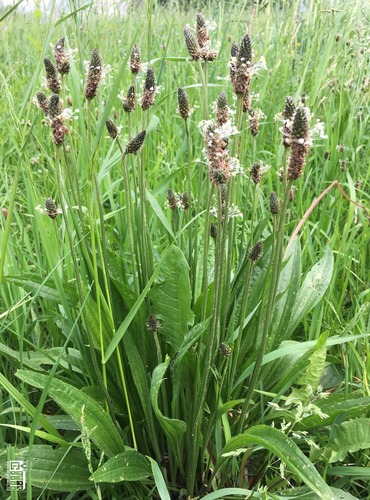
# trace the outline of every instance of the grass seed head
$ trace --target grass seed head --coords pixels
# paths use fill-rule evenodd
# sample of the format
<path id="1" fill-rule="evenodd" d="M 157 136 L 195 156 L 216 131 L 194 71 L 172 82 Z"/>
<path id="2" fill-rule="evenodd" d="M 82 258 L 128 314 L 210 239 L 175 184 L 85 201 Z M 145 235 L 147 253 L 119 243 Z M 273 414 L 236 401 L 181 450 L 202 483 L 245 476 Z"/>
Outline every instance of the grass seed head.
<path id="1" fill-rule="evenodd" d="M 258 241 L 252 248 L 250 251 L 249 255 L 249 259 L 253 262 L 255 262 L 261 258 L 263 250 L 263 243 L 262 241 Z"/>
<path id="2" fill-rule="evenodd" d="M 245 34 L 242 38 L 240 44 L 238 53 L 237 57 L 238 61 L 238 64 L 244 64 L 248 66 L 250 66 L 252 62 L 252 40 L 249 34 Z"/>
<path id="3" fill-rule="evenodd" d="M 196 17 L 196 31 L 198 43 L 200 48 L 202 48 L 206 46 L 209 40 L 209 35 L 206 23 L 204 16 L 200 13 L 198 13 Z"/>
<path id="4" fill-rule="evenodd" d="M 140 50 L 137 44 L 135 44 L 132 49 L 131 51 L 130 58 L 130 67 L 132 74 L 136 75 L 140 70 L 141 68 L 141 59 Z"/>
<path id="5" fill-rule="evenodd" d="M 249 110 L 250 120 L 250 131 L 251 133 L 254 137 L 258 135 L 259 129 L 259 114 L 254 110 L 250 108 Z"/>
<path id="6" fill-rule="evenodd" d="M 191 113 L 188 96 L 184 89 L 180 87 L 178 89 L 178 100 L 179 112 L 181 117 L 186 120 L 190 115 Z"/>
<path id="7" fill-rule="evenodd" d="M 126 97 L 124 100 L 122 105 L 125 112 L 128 113 L 132 112 L 135 108 L 135 87 L 132 83 L 128 89 Z"/>
<path id="8" fill-rule="evenodd" d="M 149 315 L 146 322 L 146 326 L 148 330 L 149 331 L 158 333 L 157 332 L 159 331 L 160 327 L 160 322 L 158 318 L 154 315 L 152 314 L 150 315 Z"/>
<path id="9" fill-rule="evenodd" d="M 114 122 L 112 120 L 108 119 L 106 122 L 106 127 L 109 135 L 112 139 L 116 139 L 118 135 L 118 129 Z"/>
<path id="10" fill-rule="evenodd" d="M 45 201 L 45 212 L 48 217 L 52 219 L 55 219 L 58 214 L 58 211 L 57 206 L 54 200 L 50 197 L 48 197 Z"/>
<path id="11" fill-rule="evenodd" d="M 291 153 L 287 173 L 287 179 L 292 181 L 296 180 L 301 176 L 306 160 L 306 156 L 309 149 L 309 116 L 307 108 L 302 106 L 296 109 L 293 121 L 292 130 Z"/>
<path id="12" fill-rule="evenodd" d="M 193 34 L 191 32 L 188 26 L 185 26 L 184 30 L 184 34 L 185 42 L 188 52 L 190 56 L 193 60 L 199 60 L 200 58 L 200 49 L 197 41 Z"/>
<path id="13" fill-rule="evenodd" d="M 270 200 L 269 204 L 270 212 L 271 214 L 276 215 L 279 213 L 280 209 L 280 203 L 277 196 L 275 192 L 271 192 L 270 196 Z"/>
<path id="14" fill-rule="evenodd" d="M 254 184 L 259 184 L 261 180 L 262 176 L 262 166 L 260 162 L 257 162 L 253 164 L 250 170 L 250 175 Z"/>
<path id="15" fill-rule="evenodd" d="M 283 114 L 284 119 L 292 119 L 296 110 L 296 106 L 293 97 L 289 96 L 288 95 L 285 99 L 285 105 L 284 109 Z"/>
<path id="16" fill-rule="evenodd" d="M 217 124 L 220 126 L 224 124 L 228 121 L 228 115 L 229 111 L 227 103 L 227 97 L 226 92 L 222 91 L 219 95 L 217 101 L 216 108 L 216 112 Z"/>
<path id="17" fill-rule="evenodd" d="M 136 136 L 126 145 L 125 154 L 137 154 L 143 145 L 145 140 L 146 132 L 147 131 L 143 130 Z"/>
<path id="18" fill-rule="evenodd" d="M 61 89 L 61 85 L 58 79 L 56 70 L 52 62 L 48 58 L 44 58 L 44 65 L 46 73 L 47 85 L 50 90 L 54 93 L 57 94 L 59 93 Z"/>
<path id="19" fill-rule="evenodd" d="M 226 343 L 225 342 L 221 342 L 219 345 L 219 351 L 222 356 L 226 358 L 227 358 L 231 355 L 232 351 L 231 347 Z"/>
<path id="20" fill-rule="evenodd" d="M 176 210 L 178 207 L 177 199 L 176 195 L 172 189 L 170 188 L 169 188 L 166 195 L 169 207 L 173 210 Z"/>
<path id="21" fill-rule="evenodd" d="M 70 65 L 67 52 L 65 48 L 65 38 L 60 38 L 57 42 L 54 48 L 54 56 L 56 64 L 56 68 L 58 72 L 62 75 L 68 74 L 70 70 Z"/>
<path id="22" fill-rule="evenodd" d="M 49 101 L 45 94 L 41 92 L 38 92 L 36 95 L 36 99 L 38 107 L 43 111 L 45 115 L 48 115 L 49 107 Z"/>
<path id="23" fill-rule="evenodd" d="M 94 48 L 92 51 L 88 72 L 85 90 L 85 97 L 89 100 L 93 99 L 97 95 L 97 91 L 98 87 L 102 74 L 102 63 L 100 55 L 98 49 Z"/>
<path id="24" fill-rule="evenodd" d="M 189 208 L 190 202 L 189 197 L 189 193 L 187 192 L 183 192 L 180 196 L 180 203 L 183 209 L 183 210 L 187 210 Z"/>
<path id="25" fill-rule="evenodd" d="M 156 83 L 154 71 L 152 67 L 148 67 L 146 74 L 141 105 L 143 110 L 144 111 L 148 109 L 153 105 L 155 101 L 156 89 Z"/>

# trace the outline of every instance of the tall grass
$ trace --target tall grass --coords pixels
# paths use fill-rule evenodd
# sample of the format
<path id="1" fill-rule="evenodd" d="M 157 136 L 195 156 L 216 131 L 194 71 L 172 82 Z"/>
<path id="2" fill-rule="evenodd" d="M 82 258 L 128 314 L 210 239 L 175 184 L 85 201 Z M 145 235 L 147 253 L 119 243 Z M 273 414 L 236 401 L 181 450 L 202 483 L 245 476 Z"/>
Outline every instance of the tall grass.
<path id="1" fill-rule="evenodd" d="M 5 476 L 6 460 L 13 456 L 28 459 L 27 498 L 81 494 L 88 498 L 182 498 L 216 494 L 276 498 L 293 493 L 328 499 L 348 491 L 357 498 L 367 498 L 368 429 L 369 239 L 369 165 L 369 87 L 368 8 L 357 1 L 339 7 L 330 2 L 283 2 L 260 4 L 212 2 L 185 9 L 173 1 L 166 6 L 150 1 L 113 16 L 72 2 L 63 18 L 51 11 L 22 14 L 14 11 L 2 16 L 0 73 L 1 89 L 1 241 L 0 245 L 2 397 L 0 416 L 0 467 Z M 76 49 L 69 72 L 61 77 L 60 99 L 42 88 L 45 57 L 53 60 L 54 46 L 63 37 L 67 48 Z M 251 35 L 253 72 L 247 90 L 236 94 L 228 78 L 242 50 L 250 51 L 245 32 Z M 327 137 L 307 142 L 315 121 L 324 121 Z M 292 157 L 303 152 L 307 159 L 301 175 L 292 174 Z M 207 34 L 203 18 L 217 21 L 210 46 L 198 36 Z M 47 115 L 32 101 L 40 89 L 49 97 Z M 239 133 L 223 136 L 222 108 Z M 130 85 L 135 110 L 121 108 Z M 311 210 L 294 242 L 289 239 L 310 206 Z M 295 104 L 291 122 L 283 121 L 287 101 Z M 239 54 L 229 62 L 232 41 L 239 43 Z M 61 110 L 70 105 L 74 115 L 61 118 Z M 315 204 L 315 199 L 333 183 L 333 187 Z M 280 128 L 291 141 L 285 148 Z"/>

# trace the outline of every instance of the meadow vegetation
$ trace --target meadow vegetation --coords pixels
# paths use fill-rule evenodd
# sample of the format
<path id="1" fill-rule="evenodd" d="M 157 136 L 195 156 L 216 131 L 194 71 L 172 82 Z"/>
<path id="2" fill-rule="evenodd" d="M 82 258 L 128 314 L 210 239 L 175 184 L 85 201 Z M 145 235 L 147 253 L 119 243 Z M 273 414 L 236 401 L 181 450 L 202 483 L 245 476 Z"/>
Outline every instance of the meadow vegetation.
<path id="1" fill-rule="evenodd" d="M 71 0 L 63 13 L 53 7 L 28 13 L 7 8 L 0 11 L 0 129 L 0 307 L 0 457 L 1 493 L 4 498 L 184 499 L 188 498 L 325 499 L 366 499 L 370 485 L 369 286 L 370 7 L 361 1 L 197 2 L 118 2 L 105 11 L 92 4 L 83 5 Z M 6 469 L 9 459 L 27 460 L 26 492 L 7 491 Z"/>

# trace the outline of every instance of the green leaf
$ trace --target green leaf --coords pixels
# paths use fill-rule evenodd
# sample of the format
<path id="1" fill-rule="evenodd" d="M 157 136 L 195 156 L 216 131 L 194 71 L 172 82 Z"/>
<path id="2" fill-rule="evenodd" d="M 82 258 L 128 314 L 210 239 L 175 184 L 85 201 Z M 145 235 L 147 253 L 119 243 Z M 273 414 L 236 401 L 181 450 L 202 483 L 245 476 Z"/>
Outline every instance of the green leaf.
<path id="1" fill-rule="evenodd" d="M 271 340 L 269 341 L 272 348 L 277 347 L 286 337 L 286 327 L 290 320 L 294 309 L 294 305 L 296 301 L 300 285 L 301 275 L 301 249 L 297 238 L 290 249 L 290 254 L 286 263 L 282 270 L 279 281 L 277 292 L 277 296 L 281 296 L 280 297 L 276 304 L 272 324 L 277 326 L 273 331 Z"/>
<path id="2" fill-rule="evenodd" d="M 289 338 L 300 323 L 310 310 L 314 308 L 321 300 L 329 285 L 332 276 L 334 260 L 333 254 L 329 248 L 327 248 L 322 259 L 316 264 L 312 268 L 305 278 L 296 298 L 291 317 L 287 328 L 286 329 L 286 338 Z"/>
<path id="3" fill-rule="evenodd" d="M 147 478 L 151 473 L 151 469 L 147 458 L 135 450 L 127 450 L 111 458 L 102 466 L 93 473 L 90 479 L 96 482 L 117 483 L 125 481 L 139 481 Z"/>
<path id="4" fill-rule="evenodd" d="M 370 410 L 370 397 L 366 397 L 340 401 L 333 401 L 330 395 L 328 399 L 315 401 L 315 405 L 319 407 L 322 412 L 329 416 L 326 418 L 321 418 L 318 414 L 312 415 L 302 420 L 301 422 L 297 423 L 297 429 L 302 430 L 325 426 L 332 424 L 337 417 L 342 414 L 346 414 L 347 418 L 366 415 Z"/>
<path id="5" fill-rule="evenodd" d="M 48 393 L 63 410 L 81 427 L 82 412 L 84 407 L 84 427 L 88 430 L 91 440 L 98 446 L 99 450 L 103 451 L 109 456 L 115 455 L 125 449 L 121 437 L 112 421 L 110 416 L 96 401 L 80 390 L 64 382 L 54 378 L 50 383 Z M 48 376 L 25 370 L 17 370 L 16 376 L 30 385 L 41 389 L 47 384 Z"/>
<path id="6" fill-rule="evenodd" d="M 159 275 L 149 294 L 152 307 L 152 313 L 161 319 L 161 327 L 158 333 L 159 337 L 171 345 L 175 351 L 179 350 L 185 336 L 188 332 L 188 326 L 193 324 L 194 319 L 194 315 L 190 307 L 191 301 L 191 290 L 189 276 L 189 268 L 185 257 L 182 251 L 178 247 L 173 246 L 163 262 Z"/>
<path id="7" fill-rule="evenodd" d="M 343 423 L 334 427 L 334 437 L 330 439 L 323 452 L 328 459 L 329 463 L 331 463 L 344 460 L 348 452 L 355 452 L 362 449 L 370 448 L 370 419 L 366 418 L 357 418 Z"/>
<path id="8" fill-rule="evenodd" d="M 325 366 L 327 349 L 327 345 L 326 343 L 328 335 L 327 333 L 322 334 L 318 340 L 317 345 L 315 349 L 311 355 L 309 359 L 310 363 L 305 371 L 297 381 L 296 383 L 300 385 L 307 386 L 311 386 L 312 390 L 316 390 L 320 382 Z"/>
<path id="9" fill-rule="evenodd" d="M 144 301 L 153 283 L 160 271 L 163 264 L 166 260 L 167 256 L 171 250 L 172 244 L 164 251 L 160 260 L 157 264 L 156 268 L 141 294 L 137 299 L 135 303 L 126 317 L 119 327 L 105 352 L 105 356 L 104 360 L 105 364 L 109 359 L 122 339 L 131 323 L 135 317 L 140 307 Z"/>
<path id="10" fill-rule="evenodd" d="M 27 460 L 27 468 L 31 470 L 31 484 L 36 487 L 48 489 L 63 492 L 67 492 L 91 489 L 93 485 L 89 479 L 90 473 L 88 469 L 87 459 L 82 449 L 55 449 L 49 445 L 33 445 L 31 453 L 31 457 L 29 457 L 29 448 L 14 449 L 14 455 L 16 460 Z M 6 475 L 7 459 L 7 451 L 3 449 L 0 453 L 0 476 Z"/>
<path id="11" fill-rule="evenodd" d="M 243 434 L 230 439 L 224 448 L 221 453 L 221 460 L 217 467 L 221 466 L 223 461 L 228 455 L 235 454 L 239 449 L 244 449 L 257 444 L 267 449 L 276 455 L 286 464 L 287 468 L 295 474 L 297 478 L 305 483 L 311 490 L 320 495 L 321 500 L 333 500 L 333 496 L 330 489 L 318 472 L 310 460 L 306 457 L 295 443 L 287 436 L 275 428 L 263 425 L 259 425 L 251 428 Z"/>
<path id="12" fill-rule="evenodd" d="M 158 492 L 161 500 L 170 500 L 171 498 L 168 492 L 168 490 L 164 479 L 161 471 L 156 461 L 150 457 L 146 457 L 150 460 L 152 471 Z"/>
<path id="13" fill-rule="evenodd" d="M 150 393 L 151 401 L 155 414 L 160 423 L 161 426 L 167 437 L 172 450 L 177 460 L 177 464 L 181 467 L 182 461 L 182 456 L 180 452 L 182 441 L 182 437 L 186 430 L 186 422 L 176 419 L 171 419 L 163 415 L 160 410 L 158 404 L 158 397 L 160 386 L 163 380 L 164 375 L 168 367 L 170 360 L 169 356 L 166 356 L 165 362 L 157 366 L 154 370 L 152 376 L 152 380 Z"/>

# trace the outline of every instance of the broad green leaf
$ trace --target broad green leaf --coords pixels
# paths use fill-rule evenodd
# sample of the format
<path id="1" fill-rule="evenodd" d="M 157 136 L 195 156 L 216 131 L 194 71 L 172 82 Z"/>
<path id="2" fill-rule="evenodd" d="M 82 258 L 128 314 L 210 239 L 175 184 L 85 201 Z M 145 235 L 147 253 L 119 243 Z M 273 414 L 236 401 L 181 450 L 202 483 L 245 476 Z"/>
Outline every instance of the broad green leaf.
<path id="1" fill-rule="evenodd" d="M 197 342 L 209 326 L 210 322 L 210 318 L 200 323 L 197 323 L 192 329 L 185 337 L 183 341 L 182 345 L 173 362 L 172 368 L 173 390 L 173 398 L 171 403 L 173 412 L 173 416 L 176 416 L 176 410 L 178 406 L 178 402 L 181 388 L 184 364 L 183 359 L 187 354 L 191 355 L 189 351 L 193 345 Z"/>
<path id="2" fill-rule="evenodd" d="M 239 450 L 243 450 L 253 445 L 259 445 L 267 449 L 276 455 L 286 464 L 287 468 L 295 474 L 297 478 L 306 484 L 311 490 L 320 495 L 321 500 L 335 500 L 330 489 L 318 472 L 311 461 L 307 458 L 295 443 L 287 436 L 275 428 L 263 425 L 259 425 L 251 428 L 245 433 L 230 439 L 221 452 L 219 467 L 227 456 L 235 454 Z"/>
<path id="3" fill-rule="evenodd" d="M 273 332 L 269 344 L 272 348 L 277 347 L 286 336 L 286 327 L 290 320 L 297 297 L 300 285 L 301 275 L 301 250 L 298 238 L 290 248 L 290 253 L 287 261 L 281 272 L 277 291 L 277 295 L 281 297 L 276 303 L 272 325 L 273 325 Z"/>
<path id="4" fill-rule="evenodd" d="M 328 418 L 323 418 L 316 414 L 308 417 L 297 423 L 297 429 L 302 430 L 325 426 L 332 424 L 339 415 L 344 414 L 349 418 L 357 417 L 365 415 L 370 411 L 370 397 L 365 397 L 347 400 L 345 401 L 333 401 L 330 395 L 328 399 L 315 401 L 316 404 L 324 414 L 328 415 Z"/>
<path id="5" fill-rule="evenodd" d="M 4 280 L 10 284 L 20 287 L 36 296 L 59 303 L 61 303 L 61 299 L 60 294 L 55 286 L 54 281 L 51 277 L 46 279 L 44 277 L 36 275 L 32 273 L 23 273 L 22 276 L 14 276 L 10 275 L 4 276 Z M 64 284 L 64 291 L 68 301 L 71 305 L 76 304 L 77 298 L 76 289 L 69 284 Z"/>
<path id="6" fill-rule="evenodd" d="M 1 372 L 0 374 L 0 384 L 19 405 L 19 406 L 31 416 L 33 417 L 36 413 L 36 408 L 7 380 Z M 41 426 L 50 434 L 58 438 L 63 439 L 59 433 L 47 419 L 44 415 L 39 415 L 38 420 Z"/>
<path id="7" fill-rule="evenodd" d="M 147 198 L 152 208 L 156 215 L 163 225 L 164 227 L 172 238 L 175 239 L 175 235 L 173 233 L 171 226 L 168 221 L 161 207 L 155 197 L 147 190 L 146 193 Z"/>
<path id="8" fill-rule="evenodd" d="M 99 450 L 104 451 L 107 456 L 116 455 L 124 450 L 124 446 L 122 439 L 109 415 L 97 402 L 77 388 L 55 378 L 50 383 L 48 393 L 63 410 L 72 417 L 81 429 L 81 419 L 84 418 L 84 426 L 88 430 L 91 440 L 98 446 Z M 30 385 L 41 389 L 45 386 L 49 376 L 24 370 L 17 370 L 16 376 Z"/>
<path id="9" fill-rule="evenodd" d="M 156 461 L 151 458 L 152 457 L 147 457 L 151 463 L 152 473 L 154 477 L 155 483 L 161 500 L 170 500 L 171 498 L 168 492 L 168 490 L 164 479 L 161 471 Z"/>
<path id="10" fill-rule="evenodd" d="M 105 364 L 109 359 L 125 334 L 127 330 L 137 313 L 140 307 L 144 301 L 154 281 L 158 275 L 164 262 L 165 262 L 168 255 L 172 248 L 172 243 L 163 253 L 160 260 L 157 264 L 156 268 L 141 294 L 137 299 L 135 303 L 126 317 L 119 327 L 105 352 L 105 356 L 104 360 Z"/>
<path id="11" fill-rule="evenodd" d="M 334 261 L 333 254 L 329 248 L 327 248 L 322 259 L 316 264 L 312 268 L 305 278 L 296 298 L 291 317 L 288 325 L 286 329 L 286 338 L 289 338 L 308 312 L 318 304 L 329 286 L 332 275 Z"/>
<path id="12" fill-rule="evenodd" d="M 89 478 L 90 474 L 86 457 L 83 450 L 62 448 L 56 449 L 49 445 L 33 445 L 30 458 L 28 447 L 18 449 L 14 449 L 15 459 L 23 460 L 27 460 L 27 466 L 31 471 L 30 477 L 33 486 L 62 492 L 85 490 L 90 490 L 93 486 Z M 4 450 L 0 452 L 0 476 L 6 475 L 7 452 Z"/>
<path id="13" fill-rule="evenodd" d="M 284 356 L 293 353 L 304 353 L 316 345 L 316 341 L 307 341 L 305 342 L 287 342 L 283 344 L 277 349 L 266 354 L 263 359 L 262 365 L 267 364 L 276 359 L 282 358 Z M 327 344 L 329 346 L 339 345 L 355 341 L 359 339 L 368 338 L 368 334 L 359 334 L 361 335 L 356 335 L 334 336 L 328 339 Z M 248 377 L 252 372 L 254 368 L 254 363 L 251 363 L 242 373 L 239 377 L 234 387 L 236 387 Z"/>
<path id="14" fill-rule="evenodd" d="M 164 375 L 168 367 L 170 360 L 169 356 L 166 356 L 166 360 L 155 368 L 152 375 L 152 380 L 150 393 L 151 401 L 155 414 L 159 421 L 161 426 L 167 437 L 170 445 L 169 452 L 174 453 L 178 464 L 181 468 L 182 460 L 180 450 L 182 443 L 182 437 L 186 430 L 186 423 L 183 421 L 166 417 L 162 414 L 158 405 L 158 398 L 160 386 L 163 380 Z"/>
<path id="15" fill-rule="evenodd" d="M 344 460 L 348 452 L 355 452 L 362 449 L 370 448 L 370 419 L 366 418 L 359 418 L 344 422 L 334 428 L 334 437 L 330 439 L 324 450 L 324 456 L 328 458 L 329 463 L 331 463 Z"/>
<path id="16" fill-rule="evenodd" d="M 191 290 L 189 276 L 189 268 L 184 255 L 178 247 L 173 246 L 163 262 L 155 283 L 149 293 L 151 304 L 152 313 L 161 319 L 161 327 L 158 334 L 161 339 L 170 344 L 175 351 L 179 350 L 188 331 L 188 327 L 193 324 L 194 316 L 190 307 L 191 299 Z"/>
<path id="17" fill-rule="evenodd" d="M 272 498 L 279 500 L 321 500 L 321 495 L 310 492 L 305 488 L 289 488 L 291 489 L 276 492 Z M 337 488 L 331 487 L 330 489 L 333 494 L 333 500 L 360 500 L 356 497 L 355 497 L 349 493 Z"/>
<path id="18" fill-rule="evenodd" d="M 85 316 L 88 323 L 89 324 L 84 326 L 91 332 L 92 338 L 94 345 L 97 349 L 101 350 L 101 340 L 100 335 L 102 335 L 103 343 L 104 346 L 107 346 L 112 339 L 114 334 L 105 313 L 101 307 L 99 315 L 98 307 L 97 303 L 93 300 L 90 294 L 84 304 L 85 310 L 85 315 L 83 315 L 83 319 L 85 324 Z M 101 333 L 100 330 L 100 320 L 101 322 Z"/>
<path id="19" fill-rule="evenodd" d="M 62 446 L 71 446 L 71 444 L 63 439 L 43 431 L 39 430 L 35 430 L 35 435 L 40 438 L 44 440 L 54 444 L 58 444 Z M 30 434 L 31 432 L 31 428 L 26 426 L 19 425 L 13 424 L 6 424 L 0 423 L 0 427 L 4 427 L 11 428 Z M 76 446 L 78 446 L 77 443 Z"/>
<path id="20" fill-rule="evenodd" d="M 326 339 L 327 341 L 328 333 L 321 335 L 318 341 L 315 349 L 308 360 L 310 361 L 309 365 L 305 371 L 297 381 L 296 383 L 303 386 L 311 386 L 315 391 L 319 384 L 325 367 L 327 348 Z"/>
<path id="21" fill-rule="evenodd" d="M 147 478 L 151 473 L 149 462 L 145 456 L 134 450 L 127 450 L 111 458 L 103 465 L 92 474 L 90 479 L 96 482 L 117 483 L 125 481 L 139 481 Z"/>

